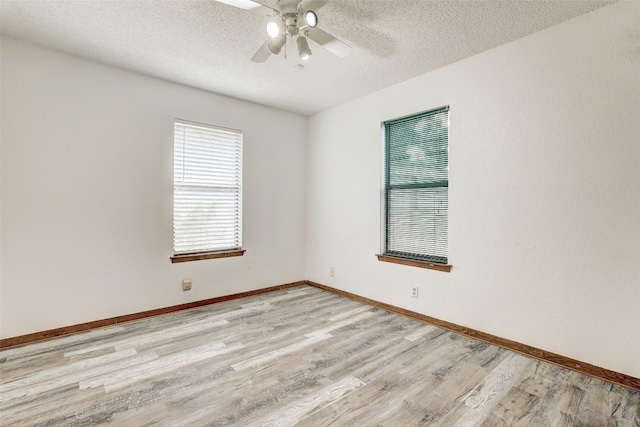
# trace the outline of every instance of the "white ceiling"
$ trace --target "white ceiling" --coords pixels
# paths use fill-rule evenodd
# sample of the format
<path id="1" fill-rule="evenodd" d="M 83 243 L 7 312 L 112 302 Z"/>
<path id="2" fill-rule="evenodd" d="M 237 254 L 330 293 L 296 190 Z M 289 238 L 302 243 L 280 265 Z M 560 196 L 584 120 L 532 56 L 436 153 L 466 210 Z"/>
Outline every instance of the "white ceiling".
<path id="1" fill-rule="evenodd" d="M 250 58 L 266 39 L 264 16 L 209 0 L 0 0 L 1 30 L 2 34 L 89 59 L 206 90 L 306 115 L 315 113 L 506 43 L 614 2 L 616 0 L 483 0 L 332 0 L 318 12 L 319 27 L 352 46 L 354 52 L 342 60 L 310 41 L 313 54 L 300 73 L 291 70 L 299 61 L 295 46 L 287 46 L 288 58 L 272 56 L 265 64 L 253 63 Z M 278 0 L 260 0 L 267 6 L 275 7 Z"/>

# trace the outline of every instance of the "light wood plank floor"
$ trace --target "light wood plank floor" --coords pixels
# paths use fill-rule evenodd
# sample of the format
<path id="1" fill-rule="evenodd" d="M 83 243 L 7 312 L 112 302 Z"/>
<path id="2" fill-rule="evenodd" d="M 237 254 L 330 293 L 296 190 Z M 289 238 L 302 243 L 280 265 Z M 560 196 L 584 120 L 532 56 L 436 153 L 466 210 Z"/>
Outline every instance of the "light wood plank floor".
<path id="1" fill-rule="evenodd" d="M 437 426 L 640 426 L 640 393 L 545 363 L 311 287 L 299 287 L 133 322 L 33 344 L 0 352 L 0 426 L 79 426 L 110 425 L 133 426 Z"/>

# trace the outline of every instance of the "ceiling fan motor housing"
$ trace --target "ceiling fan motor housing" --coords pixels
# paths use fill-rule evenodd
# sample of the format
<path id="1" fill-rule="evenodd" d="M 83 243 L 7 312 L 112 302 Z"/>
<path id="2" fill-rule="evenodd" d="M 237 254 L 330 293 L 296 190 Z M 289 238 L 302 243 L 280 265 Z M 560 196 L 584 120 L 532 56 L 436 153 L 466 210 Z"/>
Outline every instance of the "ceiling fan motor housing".
<path id="1" fill-rule="evenodd" d="M 292 36 L 298 34 L 299 30 L 297 24 L 298 20 L 297 18 L 297 14 L 291 13 L 289 13 L 284 15 L 284 19 L 287 33 Z"/>

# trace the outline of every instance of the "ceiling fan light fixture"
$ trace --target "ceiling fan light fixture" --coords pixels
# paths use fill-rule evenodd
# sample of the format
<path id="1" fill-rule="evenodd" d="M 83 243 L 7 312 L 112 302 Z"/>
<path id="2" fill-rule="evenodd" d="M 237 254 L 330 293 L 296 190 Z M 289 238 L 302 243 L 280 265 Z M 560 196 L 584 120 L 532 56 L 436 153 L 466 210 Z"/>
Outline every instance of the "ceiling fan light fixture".
<path id="1" fill-rule="evenodd" d="M 317 26 L 318 20 L 316 13 L 312 10 L 307 10 L 304 15 L 305 22 L 307 26 L 311 28 L 315 28 Z"/>
<path id="2" fill-rule="evenodd" d="M 306 38 L 302 36 L 299 36 L 296 41 L 300 58 L 304 60 L 308 59 L 312 54 L 311 50 L 310 49 Z"/>
<path id="3" fill-rule="evenodd" d="M 286 35 L 283 33 L 277 38 L 268 41 L 268 46 L 271 51 L 274 55 L 278 55 L 280 52 L 282 48 L 286 43 Z"/>
<path id="4" fill-rule="evenodd" d="M 268 34 L 270 38 L 275 39 L 279 36 L 280 32 L 280 26 L 278 23 L 273 20 L 272 20 L 267 23 L 266 28 L 267 34 Z"/>

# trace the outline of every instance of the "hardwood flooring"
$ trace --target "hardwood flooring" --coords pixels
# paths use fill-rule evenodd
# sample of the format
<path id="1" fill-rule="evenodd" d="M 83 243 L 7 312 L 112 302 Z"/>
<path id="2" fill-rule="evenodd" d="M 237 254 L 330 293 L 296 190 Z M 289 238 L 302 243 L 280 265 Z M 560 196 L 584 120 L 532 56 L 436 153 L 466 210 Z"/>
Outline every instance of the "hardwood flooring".
<path id="1" fill-rule="evenodd" d="M 307 285 L 146 319 L 0 351 L 0 426 L 327 426 L 640 426 L 640 393 L 602 381 L 345 298 Z"/>

